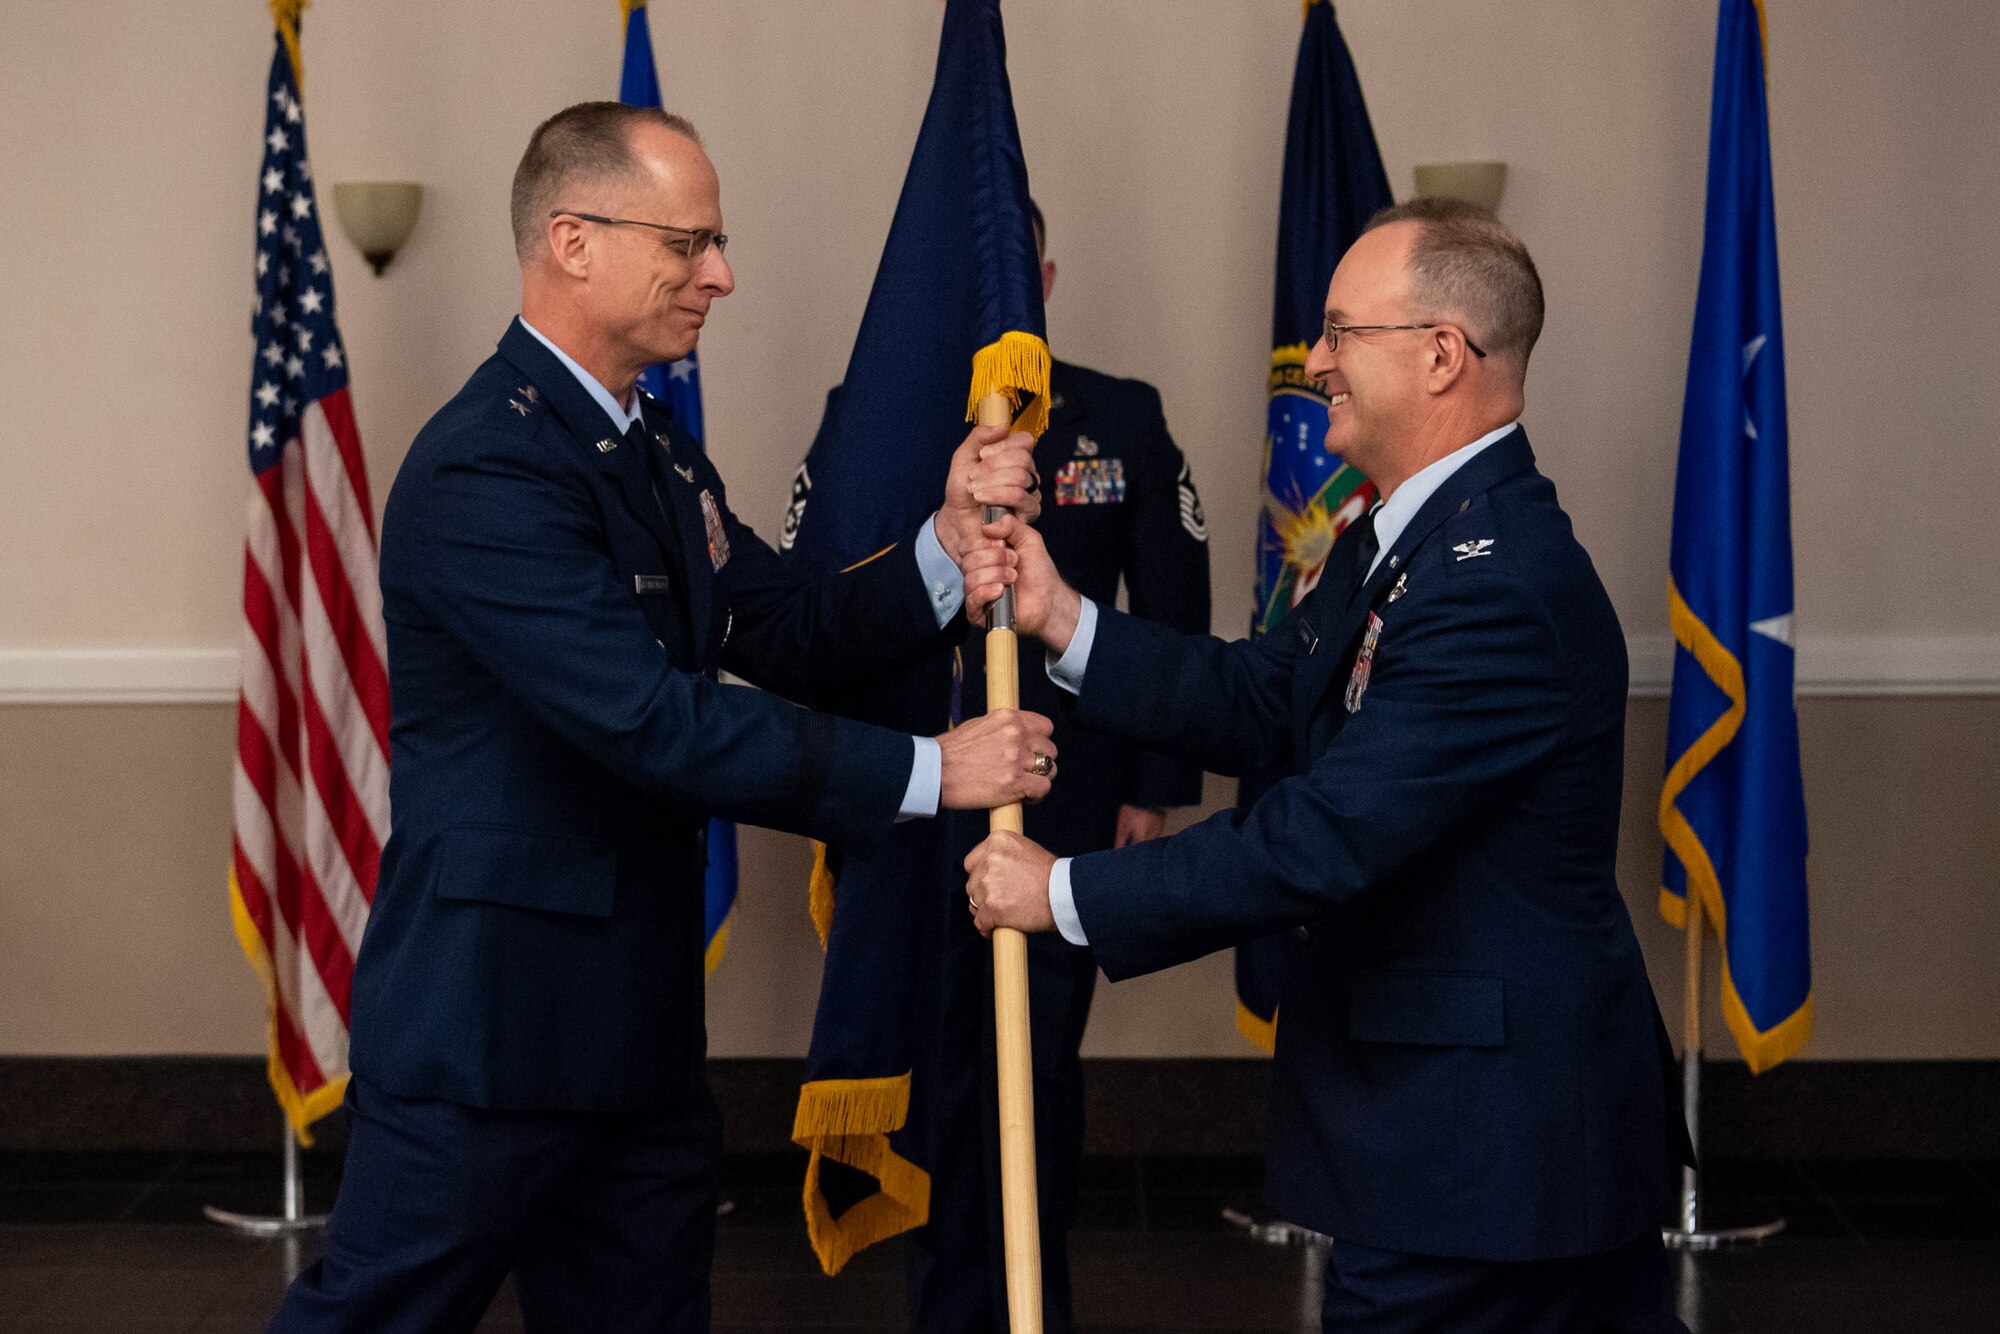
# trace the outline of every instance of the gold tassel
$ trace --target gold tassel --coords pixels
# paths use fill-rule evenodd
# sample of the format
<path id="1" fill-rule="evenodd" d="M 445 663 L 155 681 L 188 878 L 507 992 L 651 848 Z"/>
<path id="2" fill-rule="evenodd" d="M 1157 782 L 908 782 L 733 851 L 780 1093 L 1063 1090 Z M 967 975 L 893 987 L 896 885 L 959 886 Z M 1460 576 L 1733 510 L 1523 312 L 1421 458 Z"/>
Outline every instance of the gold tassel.
<path id="1" fill-rule="evenodd" d="M 1048 404 L 1052 357 L 1045 339 L 1020 331 L 1008 331 L 993 343 L 981 348 L 974 356 L 966 419 L 975 421 L 978 404 L 987 394 L 1003 393 L 1019 415 L 1013 427 L 1037 437 L 1048 427 Z M 1022 397 L 1032 393 L 1033 401 L 1022 411 Z"/>
<path id="2" fill-rule="evenodd" d="M 270 0 L 269 7 L 280 36 L 285 43 L 297 86 L 303 96 L 303 64 L 299 33 L 300 17 L 312 0 Z"/>
<path id="3" fill-rule="evenodd" d="M 803 1204 L 811 1243 L 825 1273 L 833 1276 L 860 1250 L 928 1222 L 930 1175 L 892 1149 L 886 1136 L 906 1124 L 912 1075 L 892 1077 L 815 1081 L 803 1085 L 791 1139 L 811 1152 L 804 1183 Z M 819 1188 L 822 1158 L 829 1158 L 872 1176 L 878 1183 L 878 1191 L 854 1204 L 836 1219 Z"/>
<path id="4" fill-rule="evenodd" d="M 824 842 L 813 841 L 814 859 L 809 876 L 809 916 L 817 932 L 823 951 L 828 947 L 834 909 L 834 877 L 827 864 L 827 847 Z"/>

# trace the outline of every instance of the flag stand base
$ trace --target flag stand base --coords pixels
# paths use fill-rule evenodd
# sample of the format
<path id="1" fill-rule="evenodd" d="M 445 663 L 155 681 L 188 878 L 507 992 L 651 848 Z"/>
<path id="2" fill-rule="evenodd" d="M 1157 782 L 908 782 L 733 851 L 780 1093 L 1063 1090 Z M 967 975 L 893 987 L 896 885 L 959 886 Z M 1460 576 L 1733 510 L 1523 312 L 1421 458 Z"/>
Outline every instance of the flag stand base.
<path id="1" fill-rule="evenodd" d="M 1703 1059 L 1701 1025 L 1703 914 L 1701 898 L 1691 892 L 1686 895 L 1684 924 L 1686 973 L 1682 1071 L 1682 1113 L 1691 1146 L 1698 1151 L 1702 1141 L 1701 1094 Z M 1724 1228 L 1703 1227 L 1698 1168 L 1684 1165 L 1681 1171 L 1680 1217 L 1678 1226 L 1661 1229 L 1662 1241 L 1668 1249 L 1697 1252 L 1760 1244 L 1786 1229 L 1785 1218 L 1752 1225 Z"/>
<path id="2" fill-rule="evenodd" d="M 1761 1224 L 1730 1228 L 1687 1231 L 1676 1228 L 1662 1228 L 1662 1241 L 1670 1250 L 1704 1251 L 1758 1244 L 1783 1231 L 1787 1225 L 1786 1219 L 1780 1218 Z"/>
<path id="3" fill-rule="evenodd" d="M 1277 1219 L 1261 1220 L 1246 1212 L 1225 1206 L 1220 1212 L 1226 1224 L 1243 1232 L 1254 1241 L 1267 1245 L 1297 1247 L 1301 1250 L 1300 1284 L 1296 1314 L 1296 1329 L 1319 1329 L 1321 1320 L 1326 1258 L 1331 1238 L 1293 1223 Z"/>
<path id="4" fill-rule="evenodd" d="M 204 1206 L 203 1213 L 211 1222 L 246 1235 L 262 1237 L 286 1236 L 323 1229 L 327 1221 L 326 1214 L 307 1214 L 304 1210 L 304 1193 L 300 1170 L 297 1139 L 287 1124 L 283 1133 L 283 1178 L 282 1213 L 278 1215 L 245 1214 L 211 1205 Z"/>

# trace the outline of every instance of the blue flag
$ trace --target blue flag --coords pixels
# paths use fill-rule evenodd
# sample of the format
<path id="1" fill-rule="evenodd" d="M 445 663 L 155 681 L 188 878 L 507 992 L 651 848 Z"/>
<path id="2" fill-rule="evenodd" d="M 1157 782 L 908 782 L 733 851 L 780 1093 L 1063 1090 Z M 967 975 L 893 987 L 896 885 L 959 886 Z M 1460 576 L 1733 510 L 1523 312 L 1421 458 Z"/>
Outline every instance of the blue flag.
<path id="1" fill-rule="evenodd" d="M 712 972 L 726 951 L 730 918 L 737 897 L 738 877 L 737 837 L 734 822 L 711 819 L 706 846 L 708 863 L 705 875 L 705 915 L 706 969 Z M 663 105 L 649 33 L 646 0 L 620 0 L 625 13 L 625 31 L 619 100 L 626 105 L 657 108 Z M 682 361 L 648 367 L 640 377 L 640 385 L 665 404 L 676 421 L 686 428 L 697 444 L 705 446 L 697 355 L 692 352 Z"/>
<path id="2" fill-rule="evenodd" d="M 1684 408 L 1674 509 L 1669 599 L 1676 649 L 1668 727 L 1668 771 L 1658 811 L 1667 846 L 1660 909 L 1668 921 L 1684 925 L 1687 895 L 1694 891 L 1723 943 L 1722 995 L 1725 1018 L 1753 1073 L 1770 1068 L 1796 1052 L 1810 1035 L 1811 1013 L 1806 874 L 1807 841 L 1796 713 L 1788 454 L 1779 287 L 1766 100 L 1762 5 L 1749 0 L 1721 0 L 1713 96 L 1704 247 Z"/>
<path id="3" fill-rule="evenodd" d="M 1325 294 L 1333 269 L 1370 218 L 1393 201 L 1353 63 L 1329 2 L 1314 0 L 1306 8 L 1289 109 L 1282 181 L 1264 465 L 1265 495 L 1258 531 L 1254 636 L 1276 625 L 1315 586 L 1335 539 L 1375 498 L 1375 486 L 1323 445 L 1328 423 L 1327 398 L 1305 379 L 1304 362 L 1323 331 Z M 1273 1050 L 1283 939 L 1273 938 L 1247 944 L 1236 951 L 1237 1023 L 1246 1038 L 1267 1052 Z M 1239 807 L 1251 806 L 1276 775 L 1246 777 L 1239 791 Z"/>
<path id="4" fill-rule="evenodd" d="M 816 569 L 839 570 L 874 558 L 913 536 L 935 506 L 973 407 L 988 392 L 1007 394 L 1030 432 L 1045 424 L 1050 369 L 1027 179 L 1005 66 L 1004 34 L 997 0 L 946 0 L 932 92 L 846 373 L 795 481 L 782 545 Z M 809 1236 L 825 1271 L 834 1273 L 859 1250 L 929 1220 L 924 1079 L 940 1058 L 935 1027 L 955 951 L 970 937 L 957 892 L 965 884 L 951 825 L 943 819 L 904 823 L 868 858 L 821 847 L 810 888 L 810 911 L 828 953 L 793 1138 L 811 1151 L 804 1193 Z M 948 650 L 871 684 L 865 695 L 842 700 L 838 711 L 922 735 L 943 732 L 953 716 L 953 659 Z M 962 1071 L 977 1051 L 950 1050 L 941 1058 Z"/>

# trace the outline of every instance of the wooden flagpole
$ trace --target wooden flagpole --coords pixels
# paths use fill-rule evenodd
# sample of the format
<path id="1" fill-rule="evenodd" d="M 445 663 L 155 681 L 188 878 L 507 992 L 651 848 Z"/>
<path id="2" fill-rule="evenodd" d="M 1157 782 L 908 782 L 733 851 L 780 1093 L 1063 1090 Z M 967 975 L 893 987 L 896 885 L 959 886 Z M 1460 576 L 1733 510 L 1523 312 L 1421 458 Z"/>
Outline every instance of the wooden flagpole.
<path id="1" fill-rule="evenodd" d="M 1018 930 L 1001 927 L 992 934 L 1002 1180 L 1003 1228 L 1010 1329 L 1013 1334 L 1039 1334 L 1042 1329 L 1042 1289 L 1034 1125 L 1026 937 Z M 996 605 L 985 639 L 988 711 L 1019 708 L 1019 654 L 1011 587 Z M 1013 417 L 1007 396 L 989 393 L 981 398 L 976 410 L 978 425 L 1009 425 Z M 1023 832 L 1023 807 L 1017 802 L 990 811 L 990 831 Z M 985 517 L 995 521 L 1003 511 L 989 506 Z"/>

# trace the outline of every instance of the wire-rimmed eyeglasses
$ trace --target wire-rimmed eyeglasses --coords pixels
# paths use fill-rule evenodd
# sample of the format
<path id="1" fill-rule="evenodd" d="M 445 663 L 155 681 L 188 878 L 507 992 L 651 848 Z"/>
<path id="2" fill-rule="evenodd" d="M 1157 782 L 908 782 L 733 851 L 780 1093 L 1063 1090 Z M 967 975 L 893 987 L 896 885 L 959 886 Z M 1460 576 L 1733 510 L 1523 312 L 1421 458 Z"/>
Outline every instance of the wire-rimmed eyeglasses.
<path id="1" fill-rule="evenodd" d="M 1437 322 L 1411 324 L 1353 325 L 1339 324 L 1328 318 L 1324 325 L 1323 336 L 1330 352 L 1337 352 L 1341 335 L 1349 333 L 1383 331 L 1426 330 L 1442 327 L 1448 327 L 1458 330 L 1468 349 L 1481 359 L 1485 359 L 1488 354 L 1469 338 L 1461 326 Z"/>
<path id="2" fill-rule="evenodd" d="M 615 218 L 563 209 L 550 211 L 550 218 L 569 216 L 583 221 L 612 226 L 637 226 L 671 234 L 676 238 L 668 242 L 669 249 L 676 251 L 691 261 L 701 258 L 712 244 L 718 254 L 726 254 L 728 236 L 712 230 L 680 227 L 637 220 Z"/>

